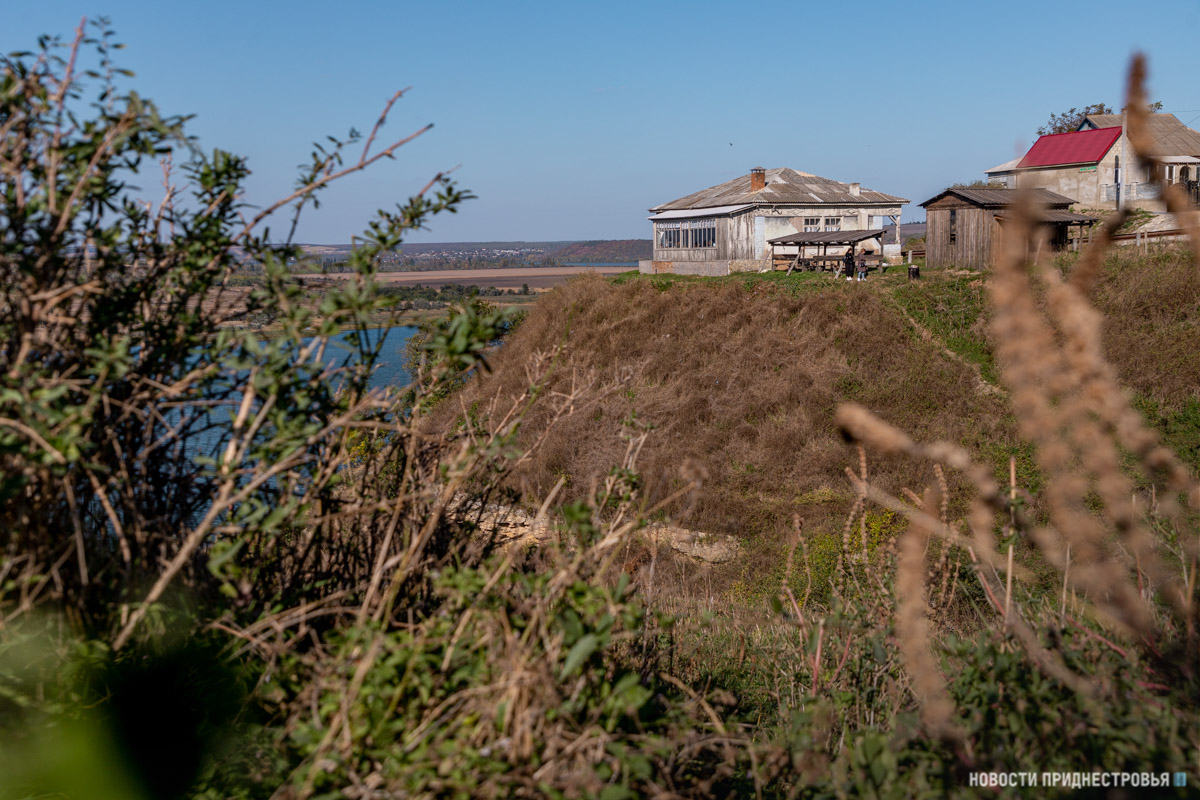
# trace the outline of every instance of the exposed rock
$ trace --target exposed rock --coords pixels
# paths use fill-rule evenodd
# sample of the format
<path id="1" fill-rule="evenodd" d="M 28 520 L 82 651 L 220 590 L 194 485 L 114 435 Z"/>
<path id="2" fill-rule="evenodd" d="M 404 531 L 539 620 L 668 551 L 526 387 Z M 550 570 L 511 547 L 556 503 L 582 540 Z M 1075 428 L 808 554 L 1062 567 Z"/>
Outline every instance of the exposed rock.
<path id="1" fill-rule="evenodd" d="M 456 498 L 447 509 L 447 514 L 476 518 L 481 532 L 496 537 L 496 541 L 503 545 L 539 544 L 548 541 L 556 535 L 554 521 L 548 517 L 532 514 L 521 508 L 499 504 L 490 504 L 480 509 L 477 502 Z M 639 532 L 653 544 L 668 547 L 681 554 L 708 563 L 724 563 L 734 560 L 738 554 L 740 542 L 733 536 L 695 531 L 668 525 L 654 524 Z"/>
<path id="2" fill-rule="evenodd" d="M 734 560 L 738 556 L 739 542 L 735 537 L 722 534 L 715 534 L 689 530 L 672 526 L 656 526 L 648 527 L 643 534 L 653 542 L 664 544 L 679 553 L 709 563 L 722 563 Z"/>

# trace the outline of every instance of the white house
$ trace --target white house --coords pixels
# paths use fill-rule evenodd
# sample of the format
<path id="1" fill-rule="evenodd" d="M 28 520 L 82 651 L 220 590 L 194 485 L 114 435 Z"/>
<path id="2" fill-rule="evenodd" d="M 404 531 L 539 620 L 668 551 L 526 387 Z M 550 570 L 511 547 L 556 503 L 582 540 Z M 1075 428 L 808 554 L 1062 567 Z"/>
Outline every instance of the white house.
<path id="1" fill-rule="evenodd" d="M 846 183 L 787 168 L 765 169 L 758 166 L 748 174 L 650 209 L 653 229 L 653 260 L 639 262 L 643 273 L 670 273 L 714 276 L 744 271 L 759 271 L 772 266 L 770 239 L 803 232 L 849 231 L 881 228 L 889 222 L 898 225 L 904 198 L 862 188 L 859 183 Z"/>

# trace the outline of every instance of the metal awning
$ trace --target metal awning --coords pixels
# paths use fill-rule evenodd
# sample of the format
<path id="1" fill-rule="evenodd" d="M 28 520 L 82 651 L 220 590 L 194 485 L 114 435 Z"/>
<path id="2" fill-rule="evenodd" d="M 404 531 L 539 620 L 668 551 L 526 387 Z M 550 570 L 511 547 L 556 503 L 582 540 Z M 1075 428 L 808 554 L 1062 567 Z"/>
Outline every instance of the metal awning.
<path id="1" fill-rule="evenodd" d="M 1175 156 L 1161 156 L 1158 160 L 1164 163 L 1171 164 L 1200 164 L 1200 158 L 1184 155 L 1179 155 Z"/>
<path id="2" fill-rule="evenodd" d="M 815 245 L 819 244 L 832 245 L 845 245 L 854 244 L 872 238 L 881 238 L 885 232 L 881 229 L 868 230 L 803 232 L 770 239 L 768 243 L 774 245 Z"/>
<path id="3" fill-rule="evenodd" d="M 752 208 L 753 204 L 717 206 L 706 208 L 690 209 L 666 211 L 651 215 L 648 219 L 653 221 L 677 219 L 692 219 L 726 215 Z"/>

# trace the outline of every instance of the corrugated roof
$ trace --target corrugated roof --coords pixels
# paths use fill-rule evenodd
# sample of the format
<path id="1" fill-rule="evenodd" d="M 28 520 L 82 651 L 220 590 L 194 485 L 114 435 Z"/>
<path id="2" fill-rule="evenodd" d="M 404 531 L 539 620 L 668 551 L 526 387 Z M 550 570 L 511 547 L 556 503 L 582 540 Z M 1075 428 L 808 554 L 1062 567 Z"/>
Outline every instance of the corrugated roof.
<path id="1" fill-rule="evenodd" d="M 1066 197 L 1042 188 L 1023 190 L 1003 188 L 983 188 L 979 189 L 949 188 L 919 205 L 924 207 L 951 194 L 959 197 L 973 204 L 986 208 L 1002 208 L 1010 206 L 1023 191 L 1031 196 L 1037 204 L 1049 207 L 1065 207 L 1074 202 L 1071 198 Z"/>
<path id="2" fill-rule="evenodd" d="M 833 180 L 787 168 L 766 169 L 766 187 L 756 192 L 751 190 L 751 179 L 749 174 L 649 209 L 654 212 L 715 207 L 737 204 L 772 205 L 844 205 L 855 206 L 888 205 L 892 206 L 909 202 L 907 199 L 863 188 L 858 195 L 851 194 L 851 184 Z"/>
<path id="3" fill-rule="evenodd" d="M 667 211 L 652 215 L 647 219 L 658 220 L 720 216 L 738 212 L 752 207 L 752 204 L 736 204 L 738 205 L 719 206 L 701 209 L 695 209 Z"/>
<path id="4" fill-rule="evenodd" d="M 1150 114 L 1149 121 L 1150 131 L 1154 138 L 1160 155 L 1183 155 L 1200 156 L 1200 132 L 1184 125 L 1175 115 L 1167 113 Z M 1108 115 L 1090 115 L 1085 118 L 1085 124 L 1091 124 L 1097 128 L 1118 127 L 1122 126 L 1122 114 L 1110 114 Z"/>
<path id="5" fill-rule="evenodd" d="M 1050 209 L 1041 211 L 1038 215 L 1038 220 L 1042 222 L 1065 222 L 1070 223 L 1099 222 L 1099 217 L 1080 214 L 1062 210 Z M 1004 219 L 1008 216 L 1004 211 L 996 214 L 996 219 Z"/>
<path id="6" fill-rule="evenodd" d="M 1017 166 L 1022 169 L 1027 168 L 1099 162 L 1121 135 L 1121 127 L 1110 127 L 1058 134 L 1041 135 Z"/>
<path id="7" fill-rule="evenodd" d="M 872 230 L 842 231 L 801 232 L 767 240 L 771 244 L 853 244 L 871 238 L 883 237 L 884 232 L 881 228 Z"/>

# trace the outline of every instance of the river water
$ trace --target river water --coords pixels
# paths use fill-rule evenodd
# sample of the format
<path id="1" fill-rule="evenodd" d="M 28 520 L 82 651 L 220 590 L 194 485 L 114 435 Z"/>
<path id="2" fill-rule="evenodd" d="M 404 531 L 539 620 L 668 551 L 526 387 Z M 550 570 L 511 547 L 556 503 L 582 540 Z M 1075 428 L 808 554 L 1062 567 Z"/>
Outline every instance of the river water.
<path id="1" fill-rule="evenodd" d="M 405 350 L 407 342 L 419 330 L 414 326 L 399 326 L 386 329 L 373 329 L 367 332 L 369 345 L 374 345 L 379 337 L 383 338 L 380 354 L 370 384 L 372 388 L 384 388 L 389 387 L 402 388 L 410 382 L 411 377 L 405 367 Z M 353 350 L 345 343 L 350 332 L 343 332 L 331 336 L 324 353 L 324 363 L 328 365 L 340 364 L 347 353 Z"/>
<path id="2" fill-rule="evenodd" d="M 371 329 L 366 332 L 368 346 L 374 346 L 382 338 L 377 361 L 369 383 L 370 389 L 403 388 L 410 383 L 411 377 L 405 366 L 405 351 L 407 342 L 419 329 L 413 326 L 398 326 L 387 329 Z M 184 452 L 188 458 L 202 457 L 215 460 L 224 451 L 229 435 L 229 421 L 240 403 L 241 393 L 234 393 L 224 404 L 201 414 L 201 422 L 188 437 L 184 445 Z M 322 362 L 327 367 L 340 367 L 348 355 L 352 355 L 351 364 L 356 358 L 357 348 L 351 347 L 347 341 L 352 331 L 345 331 L 330 336 L 324 351 Z M 174 426 L 179 420 L 179 411 L 172 409 L 165 412 L 166 421 Z M 311 342 L 312 338 L 305 338 L 304 344 Z"/>

